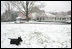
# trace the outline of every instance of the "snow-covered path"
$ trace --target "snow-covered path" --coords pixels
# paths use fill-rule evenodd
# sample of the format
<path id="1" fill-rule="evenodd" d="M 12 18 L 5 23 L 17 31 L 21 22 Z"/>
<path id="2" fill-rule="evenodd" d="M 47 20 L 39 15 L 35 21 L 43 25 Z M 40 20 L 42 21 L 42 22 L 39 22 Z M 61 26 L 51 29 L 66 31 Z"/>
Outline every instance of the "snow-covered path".
<path id="1" fill-rule="evenodd" d="M 1 47 L 4 48 L 70 48 L 71 46 L 71 25 L 70 24 L 68 25 L 58 25 L 44 24 L 3 24 L 2 22 L 1 27 Z M 17 38 L 18 37 L 21 36 L 23 40 L 23 43 L 22 41 L 21 45 L 18 46 L 14 45 L 10 45 L 10 40 L 7 38 Z"/>

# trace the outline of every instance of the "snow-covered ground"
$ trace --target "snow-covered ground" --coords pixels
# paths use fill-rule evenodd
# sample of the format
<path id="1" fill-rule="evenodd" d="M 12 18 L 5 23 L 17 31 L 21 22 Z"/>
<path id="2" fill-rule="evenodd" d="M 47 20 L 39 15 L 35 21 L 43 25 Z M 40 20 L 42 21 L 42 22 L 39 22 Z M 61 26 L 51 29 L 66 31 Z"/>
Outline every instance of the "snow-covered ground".
<path id="1" fill-rule="evenodd" d="M 1 22 L 1 48 L 71 48 L 71 25 L 69 24 L 66 25 L 62 24 L 64 25 L 58 24 L 60 25 L 54 24 L 17 24 L 11 23 L 13 24 L 6 23 L 2 22 L 4 23 Z M 22 45 L 16 46 L 18 45 L 11 45 L 10 43 L 10 39 L 7 38 L 19 38 L 17 37 L 21 36 L 23 40 L 24 41 L 20 44 Z"/>

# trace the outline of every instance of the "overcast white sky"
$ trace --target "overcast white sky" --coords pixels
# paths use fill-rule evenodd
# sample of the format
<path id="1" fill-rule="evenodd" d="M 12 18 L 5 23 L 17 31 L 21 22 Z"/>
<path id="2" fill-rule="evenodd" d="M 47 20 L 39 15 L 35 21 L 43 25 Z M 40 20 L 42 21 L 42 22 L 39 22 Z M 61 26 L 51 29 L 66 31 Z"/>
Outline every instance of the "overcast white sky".
<path id="1" fill-rule="evenodd" d="M 71 10 L 71 1 L 44 1 L 44 2 L 46 5 L 46 7 L 42 8 L 46 11 L 57 11 L 58 12 Z"/>
<path id="2" fill-rule="evenodd" d="M 41 8 L 42 9 L 46 11 L 47 12 L 52 12 L 50 11 L 54 12 L 58 12 L 71 10 L 71 1 L 41 1 L 44 5 L 45 3 L 45 7 Z M 1 11 L 1 13 L 5 10 L 2 8 Z M 40 3 L 35 3 L 38 4 Z M 2 1 L 1 0 L 1 2 L 2 2 Z"/>

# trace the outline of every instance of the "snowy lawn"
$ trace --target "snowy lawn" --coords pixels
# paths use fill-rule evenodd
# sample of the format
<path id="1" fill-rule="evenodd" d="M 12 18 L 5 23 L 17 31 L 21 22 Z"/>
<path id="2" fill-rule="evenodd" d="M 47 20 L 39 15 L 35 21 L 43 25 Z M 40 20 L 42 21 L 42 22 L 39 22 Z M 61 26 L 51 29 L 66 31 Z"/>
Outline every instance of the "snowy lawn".
<path id="1" fill-rule="evenodd" d="M 6 23 L 8 24 L 1 23 L 1 48 L 71 48 L 71 25 L 69 24 L 65 25 L 61 25 L 57 24 L 59 25 L 55 24 L 12 24 Z M 20 44 L 22 45 L 16 46 L 18 45 L 11 45 L 10 43 L 10 39 L 7 38 L 19 38 L 17 37 L 21 36 L 23 40 L 24 41 Z"/>

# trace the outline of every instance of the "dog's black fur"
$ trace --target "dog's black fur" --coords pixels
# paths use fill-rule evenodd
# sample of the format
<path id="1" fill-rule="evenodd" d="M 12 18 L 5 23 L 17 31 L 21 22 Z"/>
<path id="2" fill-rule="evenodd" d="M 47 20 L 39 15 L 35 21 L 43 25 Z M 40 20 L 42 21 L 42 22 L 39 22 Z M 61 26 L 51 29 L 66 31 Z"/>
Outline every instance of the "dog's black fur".
<path id="1" fill-rule="evenodd" d="M 20 37 L 17 38 L 19 39 L 10 39 L 10 44 L 20 45 L 20 41 L 21 43 L 22 41 L 21 35 Z"/>

